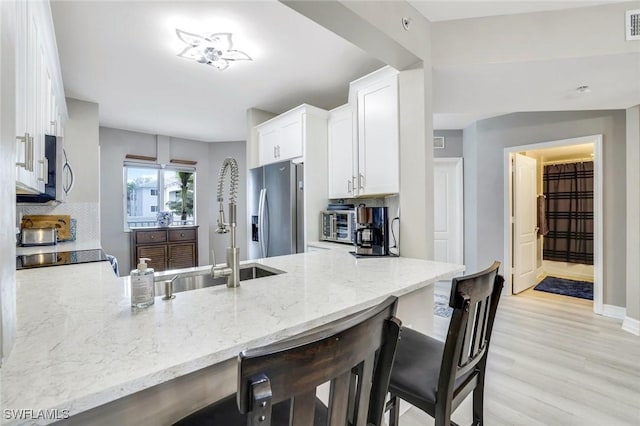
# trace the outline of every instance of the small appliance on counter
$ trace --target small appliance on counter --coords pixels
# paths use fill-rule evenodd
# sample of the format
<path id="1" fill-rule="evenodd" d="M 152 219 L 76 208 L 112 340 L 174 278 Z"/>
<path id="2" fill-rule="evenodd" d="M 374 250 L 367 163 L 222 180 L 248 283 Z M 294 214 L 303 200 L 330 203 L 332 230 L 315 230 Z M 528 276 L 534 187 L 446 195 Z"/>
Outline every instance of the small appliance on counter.
<path id="1" fill-rule="evenodd" d="M 368 207 L 361 205 L 355 209 L 356 224 L 355 239 L 354 245 L 356 250 L 352 253 L 357 257 L 362 256 L 386 256 L 390 255 L 389 251 L 388 218 L 388 207 Z"/>
<path id="2" fill-rule="evenodd" d="M 335 242 L 351 244 L 355 244 L 355 210 L 343 207 L 343 210 L 332 209 L 330 204 L 328 210 L 321 212 L 321 234 L 320 239 L 323 241 Z"/>

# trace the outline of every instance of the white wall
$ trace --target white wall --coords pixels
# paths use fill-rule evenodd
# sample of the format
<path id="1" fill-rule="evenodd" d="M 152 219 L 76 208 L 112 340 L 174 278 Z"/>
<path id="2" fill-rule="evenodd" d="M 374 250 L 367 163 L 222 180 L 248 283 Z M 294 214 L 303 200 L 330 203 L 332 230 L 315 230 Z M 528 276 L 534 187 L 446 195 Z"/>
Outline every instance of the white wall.
<path id="1" fill-rule="evenodd" d="M 64 128 L 65 135 L 64 142 L 69 162 L 72 166 L 76 179 L 75 178 L 73 189 L 69 194 L 66 203 L 83 202 L 98 203 L 100 199 L 100 177 L 99 170 L 100 162 L 99 139 L 99 119 L 98 104 L 67 98 L 67 104 L 69 119 Z"/>
<path id="2" fill-rule="evenodd" d="M 622 253 L 626 253 L 626 229 L 624 216 L 626 211 L 625 136 L 625 110 L 611 111 L 546 112 L 516 113 L 479 121 L 465 130 L 464 141 L 465 181 L 465 234 L 466 238 L 465 261 L 475 269 L 491 264 L 496 259 L 504 262 L 503 253 L 505 225 L 503 221 L 504 178 L 504 148 L 523 145 L 597 134 L 603 134 L 603 203 L 604 213 L 603 236 L 604 304 L 626 306 L 626 260 Z"/>
<path id="3" fill-rule="evenodd" d="M 3 207 L 0 211 L 0 268 L 0 364 L 10 353 L 15 336 L 16 324 L 15 240 L 15 209 L 11 207 L 15 205 L 15 136 L 15 26 L 15 1 L 2 1 L 0 5 L 0 203 Z"/>
<path id="4" fill-rule="evenodd" d="M 479 159 L 478 161 L 477 122 L 469 126 L 463 130 L 463 154 L 464 170 L 463 177 L 464 233 L 464 260 L 467 271 L 480 271 L 478 263 L 478 215 L 476 214 L 478 207 L 478 182 L 477 180 Z"/>
<path id="5" fill-rule="evenodd" d="M 627 196 L 626 225 L 627 229 L 626 264 L 626 302 L 626 317 L 640 321 L 640 166 L 640 104 L 626 110 L 626 150 Z"/>

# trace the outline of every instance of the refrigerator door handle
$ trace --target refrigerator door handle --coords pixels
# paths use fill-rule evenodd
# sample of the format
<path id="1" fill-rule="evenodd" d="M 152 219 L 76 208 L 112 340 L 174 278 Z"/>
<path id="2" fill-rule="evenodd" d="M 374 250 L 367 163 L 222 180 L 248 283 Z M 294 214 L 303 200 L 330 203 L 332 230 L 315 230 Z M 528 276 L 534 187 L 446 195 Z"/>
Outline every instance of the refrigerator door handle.
<path id="1" fill-rule="evenodd" d="M 258 213 L 258 233 L 259 251 L 260 249 L 259 257 L 262 258 L 264 257 L 263 238 L 263 216 L 264 206 L 263 197 L 264 189 L 261 189 L 259 194 Z"/>
<path id="2" fill-rule="evenodd" d="M 262 225 L 260 228 L 262 233 L 262 257 L 268 257 L 269 255 L 268 248 L 269 250 L 269 201 L 267 198 L 267 188 L 264 188 L 262 194 L 262 219 L 261 217 Z"/>

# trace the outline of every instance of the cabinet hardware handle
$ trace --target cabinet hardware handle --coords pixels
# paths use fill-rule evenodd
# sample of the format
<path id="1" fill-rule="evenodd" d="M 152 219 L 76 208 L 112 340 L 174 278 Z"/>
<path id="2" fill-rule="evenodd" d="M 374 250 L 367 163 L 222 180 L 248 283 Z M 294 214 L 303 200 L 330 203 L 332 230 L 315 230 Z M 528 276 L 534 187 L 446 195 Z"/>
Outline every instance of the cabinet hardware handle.
<path id="1" fill-rule="evenodd" d="M 352 182 L 350 178 L 348 181 L 348 190 L 347 192 L 351 193 L 352 191 Z"/>
<path id="2" fill-rule="evenodd" d="M 25 136 L 17 136 L 16 139 L 20 141 L 23 144 L 24 160 L 23 162 L 16 162 L 16 166 L 25 168 L 26 171 L 27 167 L 28 145 L 27 139 L 29 134 L 25 134 Z"/>
<path id="3" fill-rule="evenodd" d="M 273 148 L 273 157 L 276 158 L 277 158 L 276 147 L 275 145 Z"/>
<path id="4" fill-rule="evenodd" d="M 181 233 L 180 236 L 183 237 L 184 237 L 184 233 Z"/>
<path id="5" fill-rule="evenodd" d="M 277 145 L 277 156 L 279 159 L 281 155 L 280 152 L 280 145 Z"/>
<path id="6" fill-rule="evenodd" d="M 32 135 L 30 135 L 31 155 L 30 153 L 31 165 L 31 171 L 34 172 L 35 170 L 35 143 L 34 136 Z"/>
<path id="7" fill-rule="evenodd" d="M 40 176 L 38 176 L 37 180 L 43 182 L 45 182 L 45 159 L 40 159 L 42 160 L 38 160 L 38 162 L 40 165 Z"/>
<path id="8" fill-rule="evenodd" d="M 44 164 L 43 162 L 44 168 L 44 183 L 47 184 L 49 183 L 49 172 L 48 165 L 49 165 L 47 157 L 44 157 Z"/>
<path id="9" fill-rule="evenodd" d="M 32 165 L 32 161 L 33 149 L 32 140 L 28 132 L 25 134 L 27 146 L 26 153 L 27 156 L 25 157 L 26 167 L 25 167 L 27 171 L 33 171 Z"/>
<path id="10" fill-rule="evenodd" d="M 365 180 L 365 178 L 363 174 L 359 174 L 358 179 L 358 185 L 359 189 L 364 190 Z"/>

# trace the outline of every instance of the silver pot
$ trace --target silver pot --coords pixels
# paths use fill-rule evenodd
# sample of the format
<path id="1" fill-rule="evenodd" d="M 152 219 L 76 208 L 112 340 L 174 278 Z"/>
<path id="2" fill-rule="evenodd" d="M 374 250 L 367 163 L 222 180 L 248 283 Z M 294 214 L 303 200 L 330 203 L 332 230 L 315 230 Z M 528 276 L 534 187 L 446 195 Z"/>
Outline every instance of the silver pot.
<path id="1" fill-rule="evenodd" d="M 21 246 L 28 246 L 53 245 L 57 244 L 57 228 L 23 228 L 21 231 Z"/>

